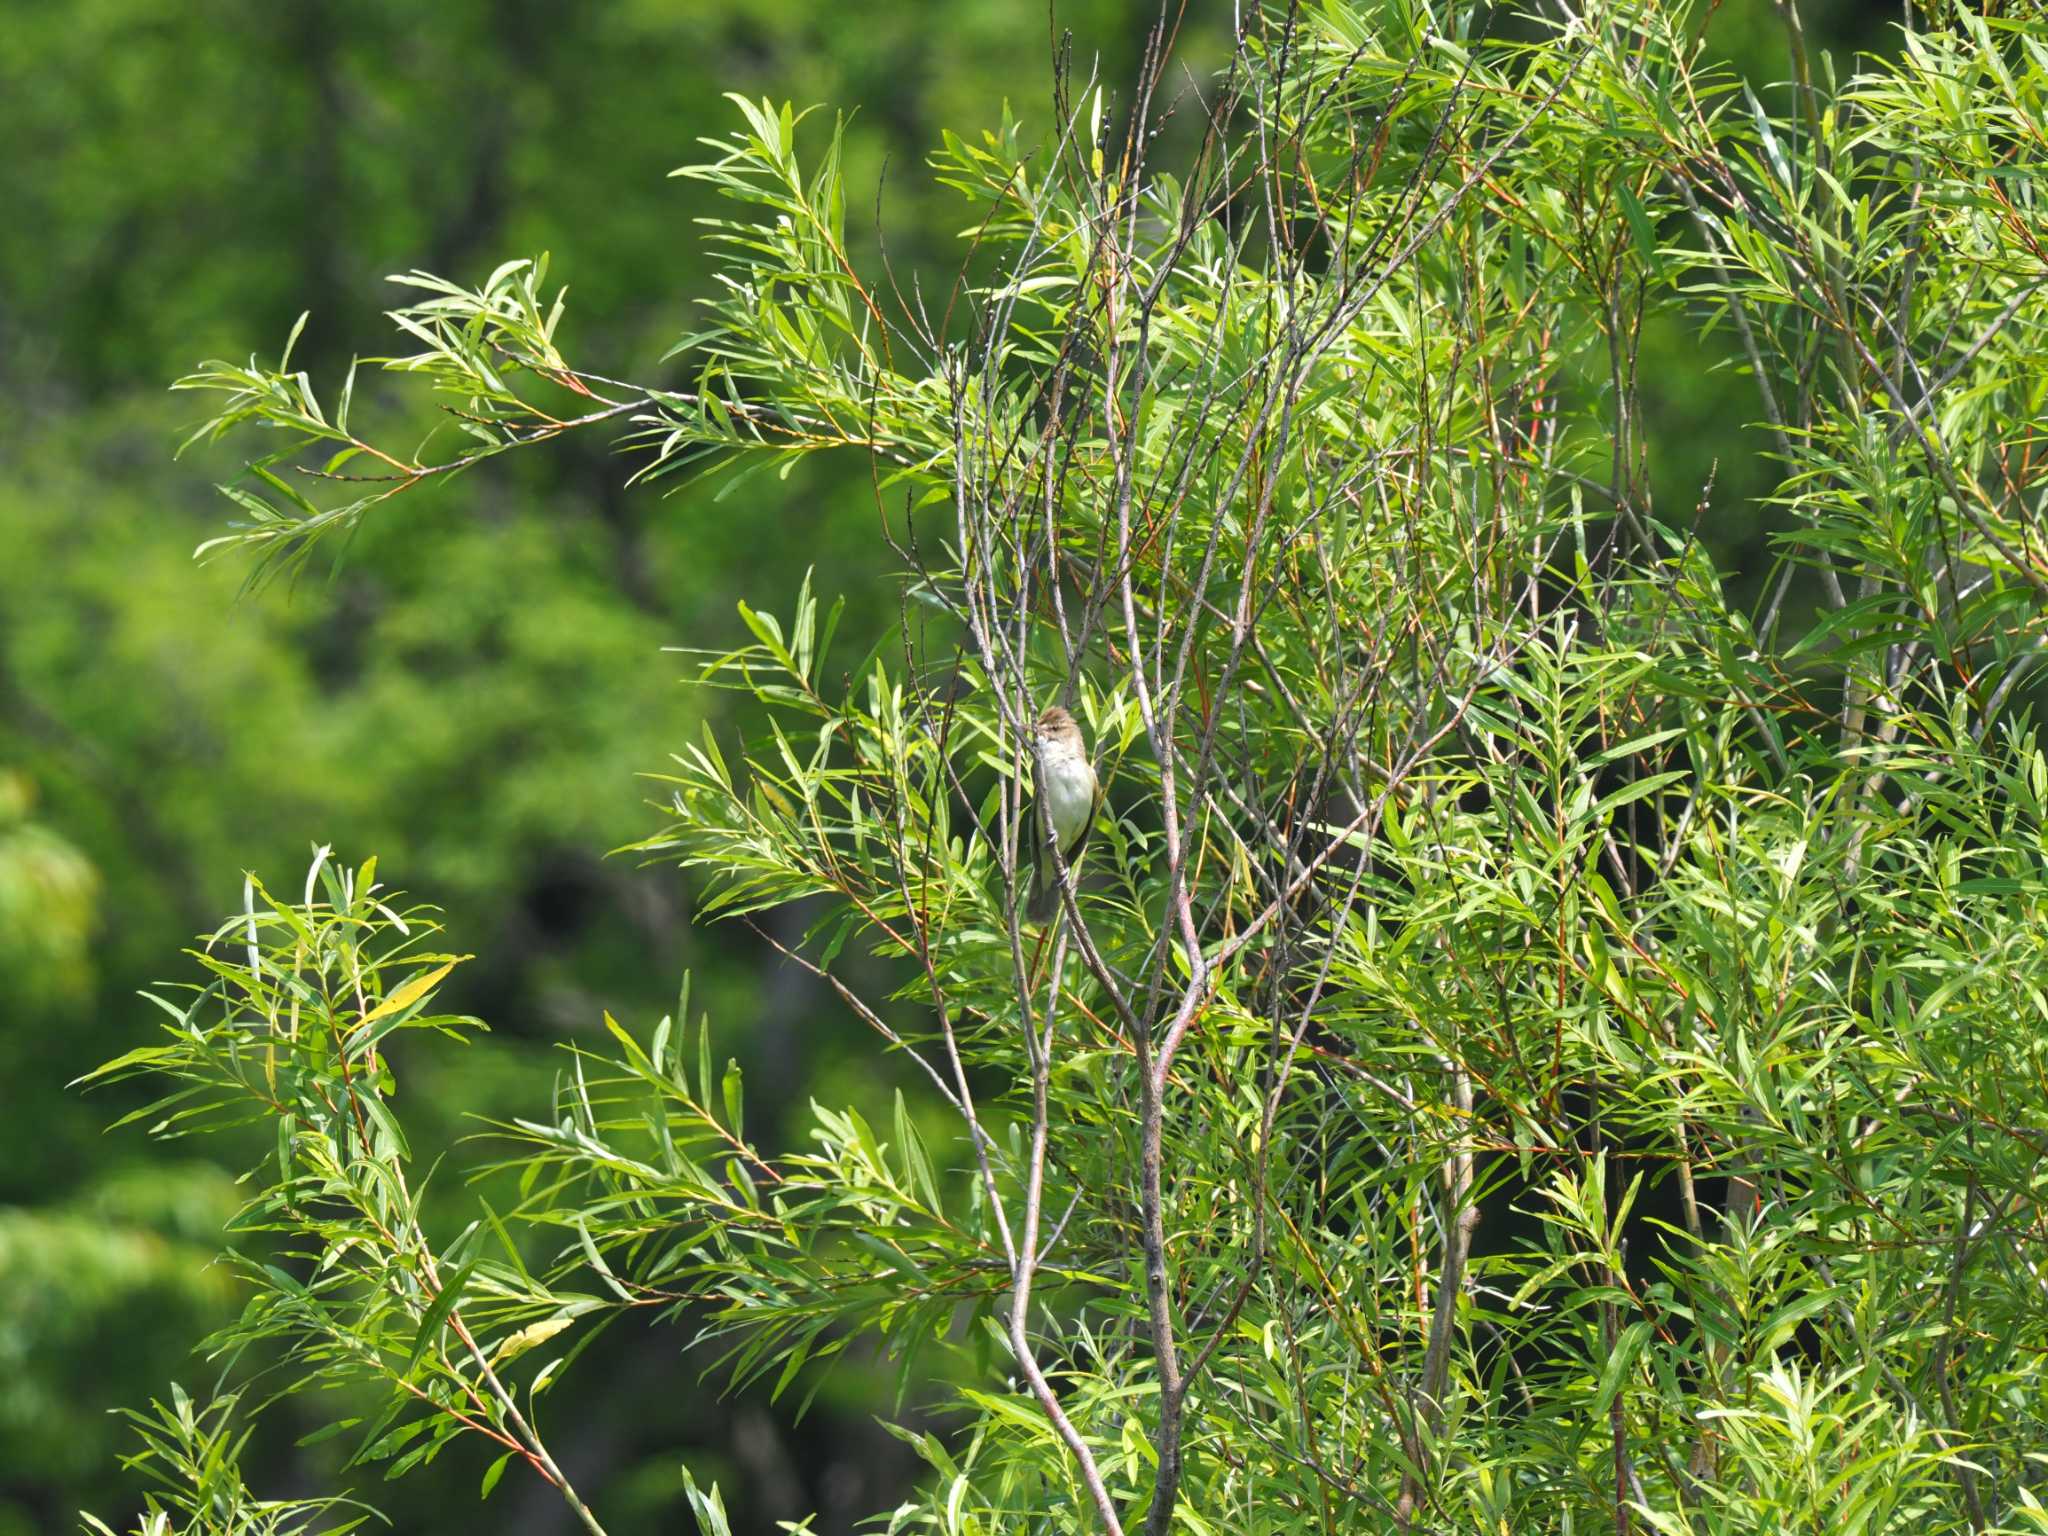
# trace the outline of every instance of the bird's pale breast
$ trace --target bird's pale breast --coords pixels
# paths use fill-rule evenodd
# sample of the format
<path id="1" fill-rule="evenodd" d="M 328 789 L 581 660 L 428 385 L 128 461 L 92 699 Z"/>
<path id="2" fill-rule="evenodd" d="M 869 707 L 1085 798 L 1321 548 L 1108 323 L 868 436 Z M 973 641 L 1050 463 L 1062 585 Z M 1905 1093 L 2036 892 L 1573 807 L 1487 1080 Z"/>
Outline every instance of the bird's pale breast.
<path id="1" fill-rule="evenodd" d="M 1093 810 L 1095 782 L 1092 766 L 1079 755 L 1046 753 L 1042 768 L 1047 807 L 1054 830 L 1062 848 L 1070 847 L 1087 827 Z"/>

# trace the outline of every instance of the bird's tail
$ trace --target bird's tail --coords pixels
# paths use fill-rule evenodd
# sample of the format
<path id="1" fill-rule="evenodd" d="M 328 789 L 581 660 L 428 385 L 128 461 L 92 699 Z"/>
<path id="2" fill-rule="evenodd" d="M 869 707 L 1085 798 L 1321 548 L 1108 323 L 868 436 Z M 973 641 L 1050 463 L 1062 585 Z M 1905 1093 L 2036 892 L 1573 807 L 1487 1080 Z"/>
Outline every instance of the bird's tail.
<path id="1" fill-rule="evenodd" d="M 1027 919 L 1041 926 L 1055 920 L 1062 908 L 1059 877 L 1054 858 L 1049 848 L 1042 848 L 1034 863 L 1032 890 L 1027 903 Z M 1077 893 L 1079 856 L 1068 861 L 1068 876 L 1075 881 Z"/>
<path id="2" fill-rule="evenodd" d="M 1042 925 L 1050 921 L 1060 909 L 1059 886 L 1049 858 L 1042 856 L 1034 863 L 1032 891 L 1027 903 L 1027 917 L 1032 923 Z"/>

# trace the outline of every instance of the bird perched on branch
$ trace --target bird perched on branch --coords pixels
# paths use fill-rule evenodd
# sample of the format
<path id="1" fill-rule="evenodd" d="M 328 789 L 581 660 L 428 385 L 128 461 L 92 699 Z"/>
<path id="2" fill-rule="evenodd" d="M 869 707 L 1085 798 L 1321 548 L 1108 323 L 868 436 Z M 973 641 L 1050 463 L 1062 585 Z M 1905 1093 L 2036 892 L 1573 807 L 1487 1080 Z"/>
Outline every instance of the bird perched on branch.
<path id="1" fill-rule="evenodd" d="M 1046 818 L 1034 820 L 1033 844 L 1035 848 L 1033 891 L 1027 909 L 1031 921 L 1044 924 L 1059 908 L 1059 873 L 1046 838 L 1045 821 L 1050 820 L 1051 832 L 1070 870 L 1078 864 L 1093 824 L 1100 797 L 1099 783 L 1080 728 L 1068 710 L 1055 705 L 1046 709 L 1032 726 L 1038 793 Z"/>

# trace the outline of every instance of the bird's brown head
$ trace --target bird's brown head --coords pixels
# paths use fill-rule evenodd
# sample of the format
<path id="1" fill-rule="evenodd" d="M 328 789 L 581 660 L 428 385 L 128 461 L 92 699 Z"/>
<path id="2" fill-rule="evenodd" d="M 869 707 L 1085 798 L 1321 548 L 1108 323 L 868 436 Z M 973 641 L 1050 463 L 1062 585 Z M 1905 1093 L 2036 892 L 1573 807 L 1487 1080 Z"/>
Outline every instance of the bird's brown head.
<path id="1" fill-rule="evenodd" d="M 1078 751 L 1084 745 L 1080 729 L 1074 718 L 1065 708 L 1056 705 L 1048 708 L 1040 715 L 1034 725 L 1034 735 L 1044 744 L 1069 746 Z"/>

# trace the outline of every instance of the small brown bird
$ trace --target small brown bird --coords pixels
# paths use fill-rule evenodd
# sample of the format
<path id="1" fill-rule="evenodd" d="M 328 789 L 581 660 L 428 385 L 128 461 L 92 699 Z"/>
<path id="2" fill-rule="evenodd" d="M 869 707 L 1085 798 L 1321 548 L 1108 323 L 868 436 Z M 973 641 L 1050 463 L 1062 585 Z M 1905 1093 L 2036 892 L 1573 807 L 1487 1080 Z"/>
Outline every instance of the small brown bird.
<path id="1" fill-rule="evenodd" d="M 1092 827 L 1100 798 L 1100 788 L 1080 727 L 1067 710 L 1054 705 L 1045 710 L 1033 727 L 1037 785 L 1056 839 L 1070 871 L 1078 864 Z M 1033 889 L 1027 910 L 1031 922 L 1046 923 L 1060 907 L 1058 872 L 1034 815 L 1033 844 L 1035 848 Z"/>

